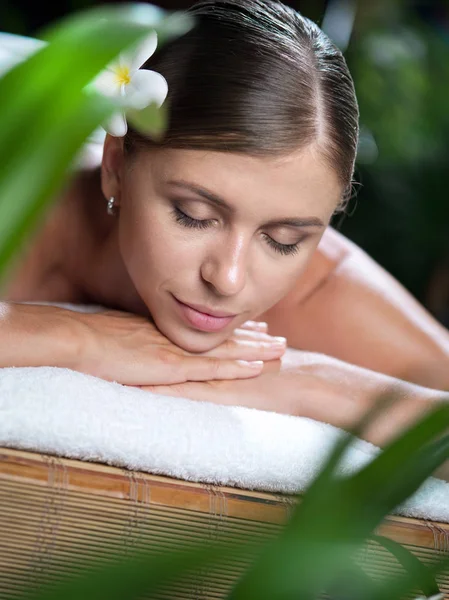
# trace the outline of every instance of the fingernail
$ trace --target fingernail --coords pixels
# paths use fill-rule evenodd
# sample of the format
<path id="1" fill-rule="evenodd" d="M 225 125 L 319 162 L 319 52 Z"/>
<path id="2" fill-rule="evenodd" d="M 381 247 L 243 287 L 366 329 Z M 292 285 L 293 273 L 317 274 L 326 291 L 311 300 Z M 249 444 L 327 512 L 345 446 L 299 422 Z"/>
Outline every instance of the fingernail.
<path id="1" fill-rule="evenodd" d="M 262 366 L 263 366 L 263 361 L 253 361 L 237 360 L 237 363 L 244 367 L 248 367 L 258 369 Z"/>
<path id="2" fill-rule="evenodd" d="M 268 324 L 265 322 L 257 322 L 257 328 L 263 331 L 266 331 L 268 328 Z"/>
<path id="3" fill-rule="evenodd" d="M 286 345 L 287 341 L 285 337 L 280 337 L 280 336 L 278 337 L 274 337 L 273 340 L 273 344 L 276 345 Z"/>

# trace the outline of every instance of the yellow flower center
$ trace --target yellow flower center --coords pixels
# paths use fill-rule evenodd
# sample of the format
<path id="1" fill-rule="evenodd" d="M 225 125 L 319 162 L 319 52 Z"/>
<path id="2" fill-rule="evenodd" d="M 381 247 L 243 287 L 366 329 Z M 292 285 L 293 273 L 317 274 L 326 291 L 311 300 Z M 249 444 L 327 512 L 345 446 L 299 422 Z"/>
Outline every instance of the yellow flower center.
<path id="1" fill-rule="evenodd" d="M 125 66 L 120 66 L 116 68 L 115 73 L 116 79 L 118 84 L 121 85 L 126 85 L 130 83 L 131 79 L 130 71 L 129 67 Z"/>

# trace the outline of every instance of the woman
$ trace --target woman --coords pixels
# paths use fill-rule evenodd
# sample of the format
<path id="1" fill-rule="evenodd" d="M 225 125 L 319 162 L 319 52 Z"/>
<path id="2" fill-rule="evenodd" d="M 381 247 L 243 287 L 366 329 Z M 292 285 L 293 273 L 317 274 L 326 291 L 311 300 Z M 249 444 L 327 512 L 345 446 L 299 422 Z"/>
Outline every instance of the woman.
<path id="1" fill-rule="evenodd" d="M 361 416 L 379 393 L 392 389 L 409 400 L 388 410 L 365 437 L 378 444 L 444 397 L 442 390 L 449 388 L 449 334 L 404 289 L 355 246 L 328 226 L 333 214 L 342 209 L 351 189 L 358 134 L 358 110 L 353 83 L 342 55 L 317 26 L 287 6 L 262 0 L 205 0 L 188 9 L 196 18 L 195 28 L 155 53 L 144 66 L 160 73 L 168 80 L 170 123 L 163 140 L 157 143 L 131 130 L 122 138 L 107 136 L 100 168 L 85 169 L 72 183 L 23 257 L 3 301 L 1 366 L 51 365 L 68 367 L 128 385 L 222 403 L 233 403 L 312 417 L 345 428 Z M 61 308 L 25 303 L 31 301 L 99 304 L 108 308 L 100 313 L 79 313 Z M 285 353 L 286 340 L 290 347 L 304 350 Z"/>

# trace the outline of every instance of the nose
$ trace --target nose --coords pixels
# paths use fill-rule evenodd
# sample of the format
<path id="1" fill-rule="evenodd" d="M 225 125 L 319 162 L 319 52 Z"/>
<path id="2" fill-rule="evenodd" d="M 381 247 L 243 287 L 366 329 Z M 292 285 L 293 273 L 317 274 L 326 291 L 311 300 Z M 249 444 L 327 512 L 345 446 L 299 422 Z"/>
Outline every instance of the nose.
<path id="1" fill-rule="evenodd" d="M 232 239 L 226 237 L 221 244 L 216 243 L 210 248 L 201 266 L 201 278 L 208 284 L 213 287 L 217 294 L 224 296 L 231 296 L 240 292 L 245 286 L 247 274 L 247 257 L 248 249 L 243 236 L 239 236 Z"/>

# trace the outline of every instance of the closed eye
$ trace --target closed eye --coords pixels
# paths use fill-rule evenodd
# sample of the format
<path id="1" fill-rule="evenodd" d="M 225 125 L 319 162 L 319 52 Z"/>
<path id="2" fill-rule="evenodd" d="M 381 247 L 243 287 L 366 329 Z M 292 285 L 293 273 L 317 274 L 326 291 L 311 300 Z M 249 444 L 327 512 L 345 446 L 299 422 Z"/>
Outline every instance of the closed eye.
<path id="1" fill-rule="evenodd" d="M 175 207 L 173 212 L 176 221 L 186 227 L 197 229 L 205 229 L 209 227 L 213 224 L 214 220 L 210 219 L 203 220 L 195 219 L 189 216 L 183 212 L 177 207 Z"/>
<path id="2" fill-rule="evenodd" d="M 177 207 L 174 207 L 173 214 L 176 221 L 185 227 L 202 230 L 206 229 L 213 225 L 215 221 L 214 219 L 206 219 L 202 220 L 193 218 L 186 214 Z M 276 241 L 267 234 L 264 233 L 263 236 L 267 244 L 276 252 L 283 255 L 295 255 L 299 250 L 300 242 L 292 244 L 282 244 Z"/>
<path id="3" fill-rule="evenodd" d="M 269 236 L 267 234 L 263 234 L 264 237 L 269 246 L 279 253 L 283 255 L 291 255 L 296 254 L 299 250 L 300 242 L 292 244 L 282 244 L 274 240 Z"/>

